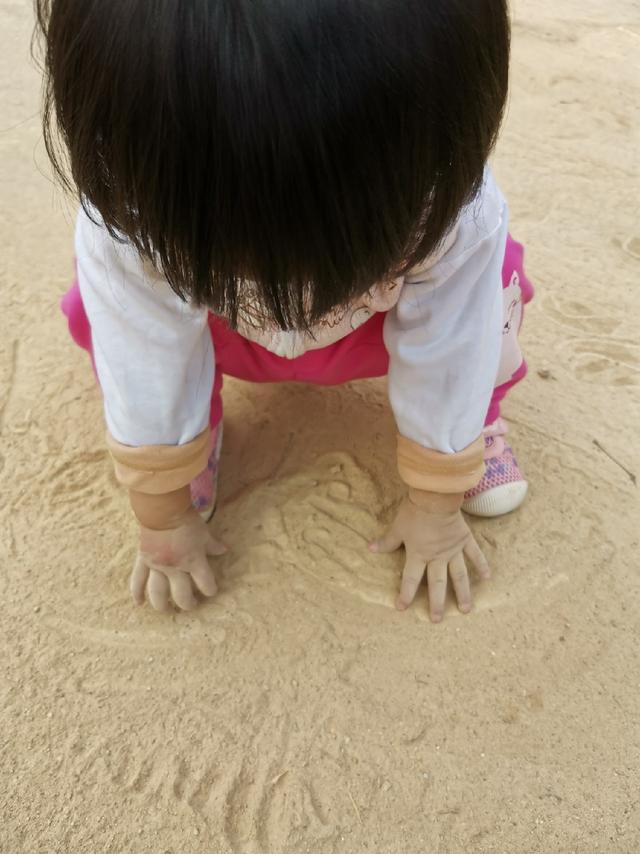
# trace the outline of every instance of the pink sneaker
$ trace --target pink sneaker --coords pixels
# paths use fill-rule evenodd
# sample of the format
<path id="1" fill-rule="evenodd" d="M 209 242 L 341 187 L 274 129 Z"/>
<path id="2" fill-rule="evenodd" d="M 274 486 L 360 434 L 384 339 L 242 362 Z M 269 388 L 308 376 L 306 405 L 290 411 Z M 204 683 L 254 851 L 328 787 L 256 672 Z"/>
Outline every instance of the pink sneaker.
<path id="1" fill-rule="evenodd" d="M 206 522 L 210 521 L 214 514 L 216 506 L 217 494 L 218 469 L 223 433 L 223 426 L 221 421 L 218 426 L 211 431 L 210 445 L 211 449 L 207 466 L 190 484 L 192 504 Z"/>
<path id="2" fill-rule="evenodd" d="M 519 468 L 512 449 L 504 438 L 508 429 L 506 423 L 499 417 L 494 423 L 484 428 L 485 454 L 486 471 L 480 483 L 474 488 L 466 493 L 462 509 L 472 515 L 484 517 L 494 517 L 506 514 L 514 510 L 522 504 L 528 491 L 528 484 Z"/>

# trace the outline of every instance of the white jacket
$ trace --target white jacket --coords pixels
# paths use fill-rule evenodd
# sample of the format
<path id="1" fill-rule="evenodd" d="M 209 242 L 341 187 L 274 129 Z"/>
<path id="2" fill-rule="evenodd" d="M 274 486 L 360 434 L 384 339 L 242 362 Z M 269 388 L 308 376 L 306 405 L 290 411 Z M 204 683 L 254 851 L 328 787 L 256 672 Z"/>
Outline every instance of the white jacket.
<path id="1" fill-rule="evenodd" d="M 497 375 L 501 349 L 502 303 L 502 271 L 508 223 L 507 204 L 488 169 L 481 192 L 463 211 L 439 252 L 399 282 L 384 321 L 384 341 L 390 357 L 389 396 L 400 435 L 423 448 L 452 455 L 470 446 L 480 436 Z M 113 240 L 104 226 L 94 224 L 82 210 L 78 216 L 75 243 L 80 291 L 91 326 L 96 367 L 103 393 L 106 423 L 113 440 L 127 447 L 187 444 L 207 429 L 215 363 L 206 310 L 181 301 L 149 262 L 144 261 L 130 245 Z M 288 346 L 279 335 L 241 328 L 242 333 L 286 355 Z M 359 304 L 353 310 L 356 321 L 337 325 L 332 340 L 345 334 L 371 314 Z M 298 339 L 290 354 L 297 355 L 302 348 Z"/>

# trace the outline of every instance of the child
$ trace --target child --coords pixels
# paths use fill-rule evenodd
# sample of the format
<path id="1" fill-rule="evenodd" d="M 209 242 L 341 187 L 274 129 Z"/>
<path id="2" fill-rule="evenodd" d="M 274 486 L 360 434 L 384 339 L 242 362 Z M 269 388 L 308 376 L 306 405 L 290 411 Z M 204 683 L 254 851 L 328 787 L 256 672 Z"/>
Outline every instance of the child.
<path id="1" fill-rule="evenodd" d="M 82 204 L 76 230 L 77 282 L 63 303 L 74 339 L 91 353 L 103 393 L 110 451 L 140 525 L 139 553 L 130 583 L 134 599 L 159 609 L 195 607 L 197 591 L 211 597 L 217 588 L 207 556 L 222 553 L 198 511 L 212 509 L 222 429 L 221 385 L 224 373 L 252 381 L 296 380 L 326 384 L 388 374 L 390 403 L 398 426 L 398 468 L 409 490 L 388 533 L 369 547 L 375 553 L 406 547 L 406 559 L 397 606 L 408 608 L 426 571 L 432 620 L 441 620 L 449 574 L 461 612 L 472 609 L 466 561 L 487 578 L 488 566 L 460 512 L 499 516 L 520 505 L 528 487 L 504 438 L 506 428 L 499 416 L 502 397 L 527 371 L 516 341 L 524 304 L 533 294 L 522 268 L 522 247 L 508 237 L 506 204 L 486 164 L 499 127 L 507 93 L 510 24 L 503 0 L 128 0 L 38 0 L 39 21 L 46 38 L 45 136 L 51 158 L 64 181 L 63 166 L 50 120 L 54 115 Z"/>

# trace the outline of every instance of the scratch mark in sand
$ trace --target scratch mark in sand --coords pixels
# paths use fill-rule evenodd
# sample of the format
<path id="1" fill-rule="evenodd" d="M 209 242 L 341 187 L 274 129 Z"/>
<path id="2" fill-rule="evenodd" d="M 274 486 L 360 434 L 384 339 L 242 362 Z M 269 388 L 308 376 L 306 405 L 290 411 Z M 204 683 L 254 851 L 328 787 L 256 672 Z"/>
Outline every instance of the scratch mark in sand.
<path id="1" fill-rule="evenodd" d="M 275 786 L 289 771 L 289 769 L 285 769 L 275 776 L 270 782 L 270 786 Z"/>
<path id="2" fill-rule="evenodd" d="M 607 456 L 610 460 L 626 473 L 629 478 L 634 485 L 637 486 L 637 480 L 636 475 L 632 472 L 622 463 L 617 459 L 606 449 L 603 446 L 596 438 L 592 440 L 594 446 Z"/>
<path id="3" fill-rule="evenodd" d="M 347 787 L 347 791 L 350 799 L 354 808 L 359 824 L 361 825 L 363 824 L 361 814 L 356 802 L 348 786 Z"/>
<path id="4" fill-rule="evenodd" d="M 18 340 L 13 340 L 11 347 L 11 355 L 6 394 L 0 406 L 0 433 L 1 435 L 4 423 L 4 415 L 14 386 L 17 369 L 18 350 L 19 344 Z"/>
<path id="5" fill-rule="evenodd" d="M 637 39 L 640 39 L 640 33 L 638 33 L 623 26 L 619 26 L 615 28 L 620 32 L 624 33 L 633 37 Z"/>

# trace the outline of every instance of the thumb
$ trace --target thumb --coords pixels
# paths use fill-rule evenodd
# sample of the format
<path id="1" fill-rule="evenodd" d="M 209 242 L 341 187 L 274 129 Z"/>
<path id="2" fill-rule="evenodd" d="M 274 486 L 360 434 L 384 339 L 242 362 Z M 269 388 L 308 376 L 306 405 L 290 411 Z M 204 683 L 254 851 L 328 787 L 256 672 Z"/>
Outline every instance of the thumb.
<path id="1" fill-rule="evenodd" d="M 374 553 L 390 553 L 395 551 L 400 548 L 403 543 L 402 537 L 392 527 L 388 532 L 379 539 L 369 544 L 369 550 Z"/>

